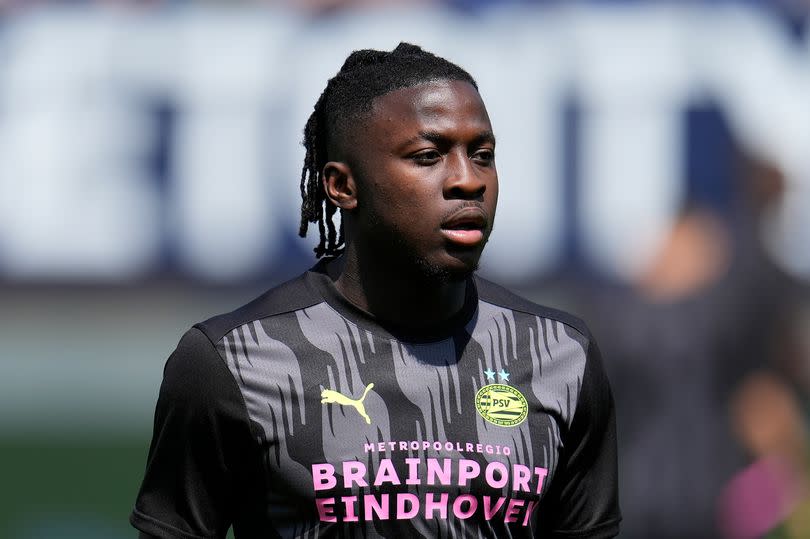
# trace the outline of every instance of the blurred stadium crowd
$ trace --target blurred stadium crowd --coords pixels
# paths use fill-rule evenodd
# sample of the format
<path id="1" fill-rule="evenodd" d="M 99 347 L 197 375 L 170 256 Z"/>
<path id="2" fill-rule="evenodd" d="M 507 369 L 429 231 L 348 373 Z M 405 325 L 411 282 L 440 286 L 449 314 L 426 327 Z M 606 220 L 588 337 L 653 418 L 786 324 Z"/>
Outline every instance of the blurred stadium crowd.
<path id="1" fill-rule="evenodd" d="M 0 351 L 0 475 L 6 478 L 0 513 L 2 537 L 127 537 L 126 518 L 142 470 L 161 365 L 184 327 L 237 304 L 311 264 L 311 242 L 296 239 L 301 127 L 322 86 L 349 50 L 412 40 L 465 65 L 479 81 L 499 137 L 500 217 L 482 271 L 540 302 L 570 310 L 586 320 L 599 341 L 617 402 L 625 539 L 810 539 L 810 87 L 810 2 L 803 0 L 586 1 L 536 0 L 262 0 L 194 2 L 190 0 L 0 0 Z M 121 451 L 110 439 L 135 440 Z"/>

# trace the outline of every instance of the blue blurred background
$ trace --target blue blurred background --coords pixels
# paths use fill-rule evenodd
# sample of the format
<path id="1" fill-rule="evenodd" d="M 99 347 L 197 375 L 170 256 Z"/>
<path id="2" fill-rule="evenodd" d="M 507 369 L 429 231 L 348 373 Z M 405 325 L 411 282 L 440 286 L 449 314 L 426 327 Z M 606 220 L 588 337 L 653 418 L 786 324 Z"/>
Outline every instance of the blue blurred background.
<path id="1" fill-rule="evenodd" d="M 483 273 L 538 301 L 572 311 L 587 320 L 600 343 L 618 404 L 624 539 L 809 538 L 810 524 L 807 423 L 810 391 L 810 66 L 809 1 L 590 1 L 394 0 L 158 1 L 66 1 L 0 0 L 0 538 L 132 538 L 127 519 L 143 472 L 163 363 L 186 327 L 231 308 L 312 265 L 314 240 L 297 238 L 302 127 L 327 80 L 353 48 L 393 48 L 401 39 L 419 44 L 464 66 L 477 78 L 497 134 L 501 196 L 495 232 L 485 254 Z"/>

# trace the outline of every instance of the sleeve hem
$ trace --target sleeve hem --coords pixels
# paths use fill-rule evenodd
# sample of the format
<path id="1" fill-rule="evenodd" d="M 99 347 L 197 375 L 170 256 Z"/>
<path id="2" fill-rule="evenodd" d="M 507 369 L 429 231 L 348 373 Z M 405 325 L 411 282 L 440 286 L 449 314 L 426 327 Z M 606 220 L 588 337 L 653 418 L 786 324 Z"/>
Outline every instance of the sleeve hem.
<path id="1" fill-rule="evenodd" d="M 148 534 L 163 538 L 168 537 L 182 539 L 215 539 L 215 536 L 196 535 L 185 532 L 163 522 L 148 516 L 135 509 L 130 516 L 130 523 L 137 529 Z"/>

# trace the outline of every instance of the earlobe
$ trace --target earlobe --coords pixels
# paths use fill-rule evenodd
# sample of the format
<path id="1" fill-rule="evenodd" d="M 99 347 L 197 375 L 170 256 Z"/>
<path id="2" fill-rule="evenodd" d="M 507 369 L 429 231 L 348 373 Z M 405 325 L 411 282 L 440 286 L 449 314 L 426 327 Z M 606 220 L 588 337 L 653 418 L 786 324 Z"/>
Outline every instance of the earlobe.
<path id="1" fill-rule="evenodd" d="M 344 210 L 351 210 L 355 208 L 357 204 L 357 193 L 356 186 L 351 169 L 347 163 L 336 161 L 329 161 L 324 167 L 322 176 L 324 189 L 327 198 L 337 207 Z"/>

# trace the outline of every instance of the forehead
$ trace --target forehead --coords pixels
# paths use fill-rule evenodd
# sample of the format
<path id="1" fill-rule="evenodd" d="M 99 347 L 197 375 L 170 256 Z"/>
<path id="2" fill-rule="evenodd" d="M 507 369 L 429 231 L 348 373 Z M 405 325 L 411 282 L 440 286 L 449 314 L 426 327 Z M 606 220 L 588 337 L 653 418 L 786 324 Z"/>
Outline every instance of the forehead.
<path id="1" fill-rule="evenodd" d="M 479 132 L 491 130 L 490 121 L 484 104 L 477 90 L 469 82 L 448 80 L 439 80 L 393 91 L 378 97 L 373 101 L 370 115 L 365 123 L 368 130 L 378 141 L 380 137 L 391 141 L 413 137 L 413 131 L 459 129 Z"/>

